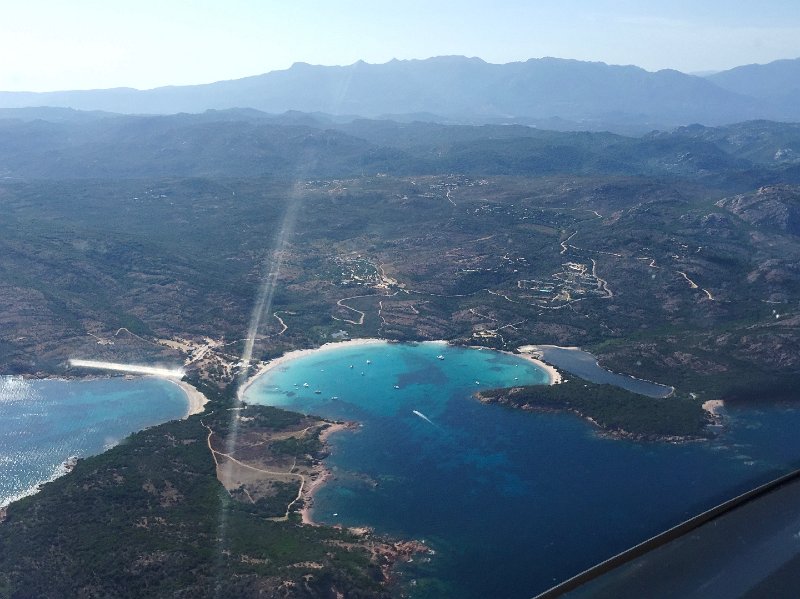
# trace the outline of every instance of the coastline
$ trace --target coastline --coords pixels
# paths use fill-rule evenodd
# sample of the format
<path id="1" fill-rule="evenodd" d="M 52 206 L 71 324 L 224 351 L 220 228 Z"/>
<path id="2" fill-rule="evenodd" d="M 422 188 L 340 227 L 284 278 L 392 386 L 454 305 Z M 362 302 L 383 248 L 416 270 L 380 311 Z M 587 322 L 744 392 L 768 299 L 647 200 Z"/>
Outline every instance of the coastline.
<path id="1" fill-rule="evenodd" d="M 702 408 L 707 412 L 713 416 L 720 416 L 720 411 L 724 406 L 724 401 L 719 399 L 706 400 L 702 405 Z"/>
<path id="2" fill-rule="evenodd" d="M 13 503 L 30 496 L 34 495 L 40 491 L 43 485 L 52 482 L 61 477 L 69 473 L 75 465 L 77 458 L 74 456 L 70 456 L 58 465 L 50 477 L 37 483 L 18 493 L 9 497 L 4 500 L 0 500 L 0 523 L 3 519 L 3 512 Z"/>
<path id="3" fill-rule="evenodd" d="M 240 402 L 246 391 L 258 377 L 273 369 L 278 368 L 292 361 L 314 353 L 333 350 L 344 347 L 358 347 L 393 342 L 392 340 L 376 338 L 357 338 L 348 340 L 328 342 L 319 347 L 294 350 L 266 362 L 260 363 L 255 371 L 236 392 Z M 203 413 L 209 400 L 205 395 L 186 381 L 157 374 L 137 375 L 143 378 L 157 378 L 171 383 L 181 388 L 187 399 L 187 409 L 184 418 Z M 305 505 L 300 512 L 304 524 L 316 525 L 311 516 L 313 497 L 317 490 L 329 480 L 332 474 L 320 461 L 318 474 L 305 483 L 302 493 Z M 556 368 L 529 354 L 505 352 L 506 353 L 527 360 L 546 372 L 549 386 L 562 382 L 562 375 Z M 332 434 L 345 430 L 352 430 L 358 427 L 357 423 L 340 423 L 336 422 L 320 433 L 320 440 L 327 451 L 327 440 Z M 66 380 L 94 380 L 119 377 L 113 374 L 92 374 L 79 376 L 35 376 L 22 378 Z M 37 492 L 38 486 L 67 473 L 60 468 L 51 478 L 36 485 L 8 503 Z M 446 345 L 450 345 L 445 339 L 423 342 Z"/>
<path id="4" fill-rule="evenodd" d="M 259 362 L 256 369 L 237 390 L 237 397 L 241 402 L 248 388 L 262 375 L 287 363 L 302 357 L 344 347 L 356 347 L 387 343 L 395 343 L 395 341 L 377 338 L 356 338 L 343 341 L 328 342 L 316 348 L 310 348 L 294 350 L 285 353 L 266 362 Z M 562 382 L 562 375 L 555 367 L 543 361 L 539 358 L 526 352 L 535 350 L 526 348 L 535 348 L 539 346 L 521 346 L 518 353 L 502 350 L 493 350 L 520 358 L 530 362 L 547 373 L 548 377 L 548 385 L 558 384 Z M 434 344 L 451 345 L 445 339 L 417 342 Z M 466 346 L 478 349 L 487 349 L 481 346 Z"/>
<path id="5" fill-rule="evenodd" d="M 623 377 L 669 390 L 667 394 L 659 397 L 665 399 L 674 395 L 675 387 L 646 379 L 620 373 L 610 370 L 602 366 L 596 356 L 588 351 L 576 346 L 560 346 L 548 344 L 536 345 L 523 345 L 518 348 L 519 353 L 538 354 L 540 359 L 544 359 L 544 350 L 550 348 L 560 350 L 576 351 L 585 353 L 591 355 L 595 360 L 595 365 L 600 369 L 612 375 Z"/>
<path id="6" fill-rule="evenodd" d="M 348 340 L 329 342 L 322 345 L 317 348 L 312 348 L 293 350 L 266 362 L 259 362 L 255 372 L 247 378 L 237 391 L 237 397 L 241 402 L 245 393 L 250 386 L 262 375 L 287 363 L 302 357 L 314 354 L 344 347 L 355 347 L 386 343 L 392 342 L 386 339 L 370 338 L 357 338 Z"/>
<path id="7" fill-rule="evenodd" d="M 332 471 L 325 466 L 322 461 L 329 453 L 329 448 L 328 439 L 332 434 L 348 430 L 355 430 L 359 425 L 353 422 L 334 422 L 320 432 L 319 439 L 323 446 L 323 456 L 318 462 L 315 467 L 316 474 L 308 483 L 304 485 L 301 495 L 303 502 L 303 507 L 299 511 L 303 525 L 319 526 L 319 523 L 315 522 L 311 516 L 311 511 L 313 507 L 315 493 L 332 477 Z"/>
<path id="8" fill-rule="evenodd" d="M 393 342 L 392 340 L 376 338 L 357 338 L 348 340 L 329 342 L 315 348 L 308 348 L 289 351 L 266 362 L 258 362 L 255 370 L 237 390 L 237 399 L 244 403 L 245 394 L 258 378 L 268 372 L 281 367 L 293 361 L 306 356 L 347 347 L 359 347 Z M 304 481 L 300 496 L 303 500 L 303 506 L 299 511 L 303 525 L 318 526 L 311 516 L 315 493 L 334 475 L 322 462 L 330 453 L 328 438 L 338 432 L 357 429 L 360 424 L 352 422 L 334 422 L 320 433 L 319 439 L 323 446 L 323 454 L 315 468 L 315 474 Z M 562 383 L 562 375 L 555 367 L 530 354 L 498 350 L 501 352 L 528 361 L 546 373 L 548 386 Z M 450 345 L 445 339 L 421 342 L 445 345 Z M 486 349 L 478 347 L 474 349 Z"/>
<path id="9" fill-rule="evenodd" d="M 480 402 L 486 404 L 495 404 L 505 406 L 511 409 L 542 413 L 565 413 L 572 414 L 587 422 L 596 429 L 596 433 L 601 437 L 616 440 L 625 440 L 639 442 L 685 443 L 707 441 L 707 437 L 701 435 L 685 434 L 670 434 L 639 432 L 632 432 L 622 427 L 612 428 L 602 424 L 583 410 L 573 406 L 560 406 L 525 404 L 520 406 L 512 404 L 509 400 L 509 396 L 523 389 L 519 387 L 510 388 L 510 393 L 504 396 L 492 397 L 476 392 L 473 396 Z"/>
<path id="10" fill-rule="evenodd" d="M 205 404 L 209 401 L 206 396 L 186 381 L 165 377 L 156 377 L 174 384 L 181 388 L 187 397 L 187 412 L 183 419 L 187 418 L 194 415 L 203 413 L 205 409 Z"/>
<path id="11" fill-rule="evenodd" d="M 725 404 L 724 400 L 718 399 L 711 399 L 704 402 L 701 407 L 708 415 L 714 425 L 722 425 L 724 422 L 724 412 Z"/>
<path id="12" fill-rule="evenodd" d="M 209 400 L 206 396 L 186 381 L 157 374 L 132 375 L 134 378 L 154 378 L 172 383 L 180 387 L 187 397 L 187 414 L 182 418 L 184 419 L 203 412 L 205 405 Z M 18 375 L 24 380 L 40 380 L 71 381 L 89 381 L 119 378 L 123 375 L 117 374 L 97 374 L 95 375 L 60 375 L 32 376 Z M 125 375 L 126 381 L 131 375 Z"/>
<path id="13" fill-rule="evenodd" d="M 503 352 L 526 360 L 532 363 L 544 371 L 545 371 L 548 376 L 548 385 L 560 384 L 563 380 L 562 374 L 553 366 L 543 361 L 528 351 L 523 351 L 523 348 L 536 347 L 534 346 L 523 346 L 519 348 L 520 353 Z"/>
<path id="14" fill-rule="evenodd" d="M 187 412 L 183 419 L 203 412 L 208 398 L 188 382 L 158 375 L 140 375 L 135 378 L 154 378 L 172 383 L 180 387 L 187 399 Z M 10 497 L 0 502 L 0 510 L 5 510 L 10 504 L 37 493 L 44 484 L 51 482 L 69 473 L 74 464 L 75 456 L 70 456 L 59 465 L 49 477 Z M 50 376 L 44 377 L 31 377 L 19 376 L 24 380 L 47 380 L 73 382 L 88 381 L 121 378 L 117 375 L 60 376 Z"/>
<path id="15" fill-rule="evenodd" d="M 382 535 L 376 535 L 374 530 L 368 526 L 356 526 L 345 528 L 359 540 L 353 545 L 365 548 L 379 567 L 384 584 L 390 584 L 394 579 L 395 569 L 401 562 L 410 563 L 417 554 L 435 555 L 435 551 L 426 545 L 424 540 L 402 540 Z M 319 438 L 323 445 L 323 454 L 314 467 L 315 473 L 310 481 L 304 485 L 300 495 L 304 506 L 299 510 L 302 526 L 331 526 L 314 521 L 311 514 L 313 507 L 315 494 L 333 475 L 332 471 L 325 467 L 322 461 L 329 453 L 328 439 L 333 434 L 348 430 L 352 431 L 359 428 L 359 424 L 355 422 L 334 422 L 320 432 Z M 338 524 L 333 524 L 333 528 L 344 528 Z"/>

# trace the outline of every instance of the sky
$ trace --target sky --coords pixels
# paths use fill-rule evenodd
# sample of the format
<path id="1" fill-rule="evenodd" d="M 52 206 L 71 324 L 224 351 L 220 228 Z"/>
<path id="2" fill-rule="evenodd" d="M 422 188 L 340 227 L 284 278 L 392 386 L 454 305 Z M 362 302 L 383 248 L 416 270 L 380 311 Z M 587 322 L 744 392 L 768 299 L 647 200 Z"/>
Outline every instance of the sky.
<path id="1" fill-rule="evenodd" d="M 721 70 L 744 64 L 800 57 L 800 8 L 797 0 L 658 0 L 493 0 L 489 1 L 455 0 L 329 0 L 41 0 L 4 1 L 0 7 L 0 91 L 41 91 L 119 87 L 151 88 L 166 85 L 185 85 L 237 78 L 288 68 L 295 62 L 343 66 L 361 60 L 372 63 L 455 54 L 479 57 L 494 64 L 547 56 L 637 65 L 651 71 L 668 68 L 689 72 Z"/>

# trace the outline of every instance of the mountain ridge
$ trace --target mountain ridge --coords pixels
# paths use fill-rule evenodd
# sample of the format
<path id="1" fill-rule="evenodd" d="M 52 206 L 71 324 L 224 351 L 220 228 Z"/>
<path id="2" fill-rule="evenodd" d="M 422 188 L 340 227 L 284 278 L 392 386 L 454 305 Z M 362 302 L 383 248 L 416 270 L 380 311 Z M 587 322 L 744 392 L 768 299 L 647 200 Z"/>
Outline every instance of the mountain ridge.
<path id="1" fill-rule="evenodd" d="M 700 78 L 670 68 L 652 72 L 633 65 L 620 65 L 547 57 L 500 64 L 489 63 L 478 57 L 442 56 L 425 59 L 395 60 L 376 65 L 360 61 L 343 67 L 294 63 L 290 68 L 242 78 L 188 86 L 169 86 L 143 90 L 124 88 L 46 92 L 0 92 L 0 108 L 48 106 L 131 114 L 201 113 L 210 109 L 250 108 L 270 113 L 293 111 L 378 118 L 387 115 L 427 114 L 439 122 L 478 124 L 489 123 L 535 124 L 539 121 L 557 119 L 570 123 L 569 129 L 618 129 L 624 126 L 636 126 L 641 131 L 699 123 L 712 126 L 757 119 L 800 120 L 800 107 L 789 100 L 800 87 L 800 59 L 758 65 L 757 76 L 750 76 L 752 64 Z"/>

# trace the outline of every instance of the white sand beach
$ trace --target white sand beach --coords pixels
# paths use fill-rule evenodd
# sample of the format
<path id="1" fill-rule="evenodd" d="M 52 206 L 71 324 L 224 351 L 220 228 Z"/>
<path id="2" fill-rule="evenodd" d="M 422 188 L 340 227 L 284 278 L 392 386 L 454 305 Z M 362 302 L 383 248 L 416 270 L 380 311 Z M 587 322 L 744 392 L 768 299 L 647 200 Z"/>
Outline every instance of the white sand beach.
<path id="1" fill-rule="evenodd" d="M 363 339 L 353 339 L 344 341 L 327 343 L 317 348 L 313 348 L 290 351 L 282 355 L 267 362 L 259 364 L 256 370 L 245 382 L 239 389 L 237 393 L 239 399 L 241 401 L 246 391 L 259 376 L 269 371 L 284 365 L 293 360 L 309 355 L 321 352 L 339 349 L 345 347 L 354 347 L 386 343 L 389 340 L 372 338 L 365 338 Z"/>
<path id="2" fill-rule="evenodd" d="M 359 338 L 336 342 L 329 342 L 317 348 L 301 349 L 288 352 L 267 362 L 259 363 L 255 371 L 238 390 L 237 396 L 241 401 L 246 391 L 258 377 L 269 371 L 282 366 L 291 361 L 314 353 L 339 349 L 343 347 L 354 347 L 386 343 L 391 341 L 385 339 L 371 338 Z M 538 351 L 538 346 L 530 345 L 519 347 L 521 353 L 503 352 L 526 360 L 536 365 L 547 373 L 549 385 L 562 383 L 562 375 L 556 368 L 531 354 Z M 434 340 L 425 343 L 436 343 L 444 345 L 449 343 L 445 340 Z"/>
<path id="3" fill-rule="evenodd" d="M 187 412 L 184 419 L 196 414 L 201 414 L 204 410 L 204 405 L 208 402 L 208 398 L 198 390 L 187 382 L 181 380 L 177 380 L 173 378 L 161 377 L 157 377 L 173 383 L 181 388 L 187 396 L 188 403 Z"/>
<path id="4" fill-rule="evenodd" d="M 562 383 L 562 375 L 556 368 L 551 365 L 544 362 L 535 355 L 538 350 L 538 346 L 528 345 L 517 348 L 519 349 L 520 354 L 511 354 L 525 359 L 545 371 L 548 375 L 548 384 L 551 385 Z M 508 354 L 512 352 L 504 352 Z"/>

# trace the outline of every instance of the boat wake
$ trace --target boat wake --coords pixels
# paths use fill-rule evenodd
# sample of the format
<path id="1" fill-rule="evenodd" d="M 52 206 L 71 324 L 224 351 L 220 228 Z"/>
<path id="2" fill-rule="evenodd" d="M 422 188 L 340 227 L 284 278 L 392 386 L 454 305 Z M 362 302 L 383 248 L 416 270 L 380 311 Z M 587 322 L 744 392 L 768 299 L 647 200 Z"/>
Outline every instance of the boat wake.
<path id="1" fill-rule="evenodd" d="M 436 424 L 432 422 L 429 418 L 422 413 L 416 410 L 412 410 L 412 413 L 417 416 L 434 426 L 438 426 Z"/>

